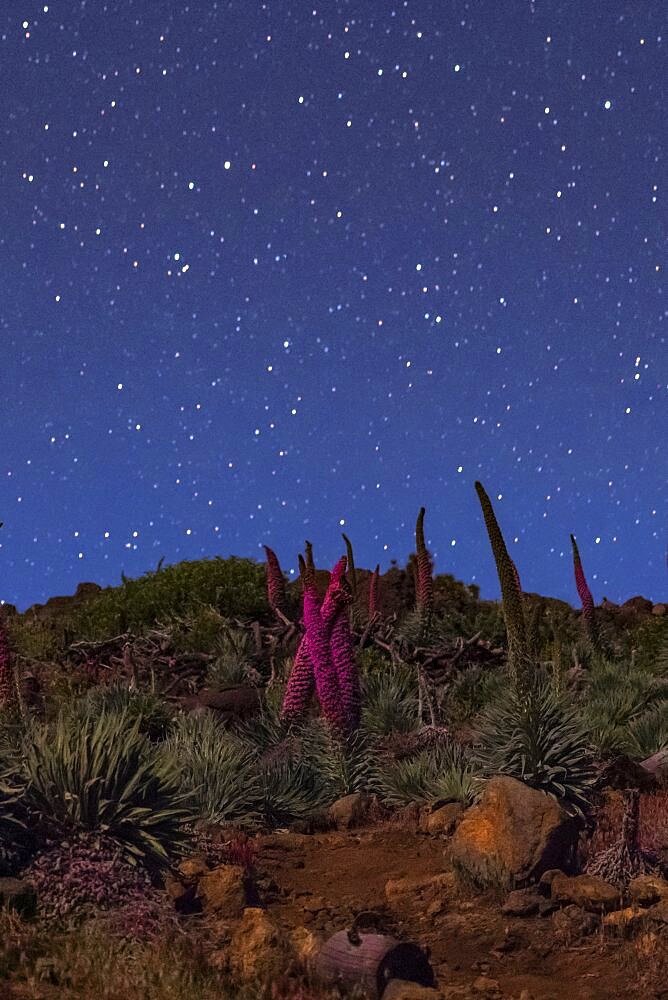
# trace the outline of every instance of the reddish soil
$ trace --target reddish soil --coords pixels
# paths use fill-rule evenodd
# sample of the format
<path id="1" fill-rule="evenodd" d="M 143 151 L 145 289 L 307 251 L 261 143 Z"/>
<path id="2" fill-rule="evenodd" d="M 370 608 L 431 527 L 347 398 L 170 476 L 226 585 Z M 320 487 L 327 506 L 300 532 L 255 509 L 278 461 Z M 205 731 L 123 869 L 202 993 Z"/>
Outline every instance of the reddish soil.
<path id="1" fill-rule="evenodd" d="M 583 1000 L 611 1000 L 639 996 L 650 998 L 668 998 L 668 985 L 664 961 L 668 964 L 668 938 L 649 933 L 630 941 L 610 937 L 597 930 L 584 938 L 579 931 L 564 940 L 553 917 L 509 918 L 500 913 L 503 896 L 490 892 L 481 895 L 457 885 L 446 861 L 447 841 L 388 824 L 365 830 L 311 835 L 279 834 L 258 838 L 258 870 L 266 888 L 263 895 L 274 918 L 285 927 L 308 926 L 321 940 L 350 925 L 353 916 L 363 909 L 380 912 L 384 928 L 431 950 L 431 959 L 443 996 L 484 996 L 485 981 L 473 982 L 483 976 L 496 981 L 504 998 L 530 997 L 534 1000 L 561 1000 L 564 994 Z M 389 879 L 411 878 L 411 885 L 388 903 L 384 889 Z M 433 877 L 441 875 L 440 883 L 428 884 Z"/>

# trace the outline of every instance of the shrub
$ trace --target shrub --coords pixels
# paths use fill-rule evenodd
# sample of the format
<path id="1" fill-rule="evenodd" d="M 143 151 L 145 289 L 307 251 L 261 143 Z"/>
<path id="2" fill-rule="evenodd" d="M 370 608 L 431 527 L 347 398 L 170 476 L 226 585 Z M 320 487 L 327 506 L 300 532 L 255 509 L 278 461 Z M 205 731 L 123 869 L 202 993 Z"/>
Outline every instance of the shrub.
<path id="1" fill-rule="evenodd" d="M 247 559 L 217 557 L 212 560 L 186 561 L 151 572 L 137 579 L 123 578 L 122 586 L 105 590 L 70 615 L 67 623 L 72 633 L 82 638 L 99 639 L 130 629 L 137 632 L 174 616 L 196 615 L 203 605 L 211 605 L 222 616 L 266 618 L 269 612 L 265 591 L 265 567 Z"/>
<path id="2" fill-rule="evenodd" d="M 540 680 L 521 694 L 513 685 L 509 686 L 499 700 L 484 711 L 476 736 L 475 757 L 485 775 L 505 774 L 552 794 L 573 811 L 581 813 L 588 808 L 588 792 L 596 776 L 588 736 L 579 718 L 545 680 Z"/>
<path id="3" fill-rule="evenodd" d="M 82 918 L 98 911 L 129 904 L 145 904 L 147 919 L 157 906 L 159 895 L 153 888 L 146 872 L 137 866 L 129 864 L 117 842 L 102 834 L 79 833 L 69 840 L 46 850 L 37 856 L 23 875 L 37 890 L 39 916 L 48 919 Z M 135 929 L 148 933 L 153 921 L 146 920 Z"/>
<path id="4" fill-rule="evenodd" d="M 73 719 L 61 714 L 53 725 L 33 726 L 26 741 L 25 762 L 28 784 L 25 796 L 27 808 L 41 818 L 52 835 L 64 835 L 81 830 L 103 832 L 122 845 L 129 860 L 159 867 L 168 864 L 170 855 L 185 845 L 184 825 L 191 817 L 179 792 L 179 775 L 171 763 L 157 756 L 139 730 L 140 719 L 132 720 L 126 710 L 117 714 L 106 713 L 95 719 Z"/>

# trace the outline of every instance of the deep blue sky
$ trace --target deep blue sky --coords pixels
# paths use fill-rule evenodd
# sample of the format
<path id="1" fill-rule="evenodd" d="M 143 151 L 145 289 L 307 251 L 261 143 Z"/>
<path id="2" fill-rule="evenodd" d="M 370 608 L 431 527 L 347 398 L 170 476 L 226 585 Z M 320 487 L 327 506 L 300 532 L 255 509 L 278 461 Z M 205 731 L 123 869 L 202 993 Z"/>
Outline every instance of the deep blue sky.
<path id="1" fill-rule="evenodd" d="M 341 529 L 352 537 L 359 566 L 406 562 L 420 505 L 437 570 L 481 585 L 483 596 L 497 596 L 497 582 L 473 482 L 479 477 L 492 497 L 525 588 L 576 602 L 568 534 L 576 533 L 594 598 L 667 597 L 666 550 L 668 388 L 662 135 L 665 131 L 665 0 L 593 3 L 514 0 L 196 2 L 23 0 L 0 14 L 0 232 L 3 447 L 0 468 L 2 599 L 23 608 L 91 579 L 105 586 L 178 560 L 233 554 L 261 559 L 266 542 L 293 571 L 305 537 L 313 541 L 318 565 L 329 568 L 342 551 Z"/>

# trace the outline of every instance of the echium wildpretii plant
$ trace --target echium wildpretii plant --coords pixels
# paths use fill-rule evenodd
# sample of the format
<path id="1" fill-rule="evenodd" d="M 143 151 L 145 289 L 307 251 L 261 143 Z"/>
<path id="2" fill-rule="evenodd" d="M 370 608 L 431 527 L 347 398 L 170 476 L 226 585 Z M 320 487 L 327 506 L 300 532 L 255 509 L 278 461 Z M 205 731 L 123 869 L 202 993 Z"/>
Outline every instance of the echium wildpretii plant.
<path id="1" fill-rule="evenodd" d="M 496 566 L 501 589 L 502 605 L 507 634 L 508 650 L 508 668 L 515 682 L 521 685 L 529 681 L 532 673 L 527 641 L 527 636 L 523 605 L 522 594 L 519 584 L 519 574 L 508 552 L 490 500 L 482 484 L 476 480 L 475 488 L 479 498 Z"/>
<path id="2" fill-rule="evenodd" d="M 380 566 L 377 564 L 370 579 L 369 588 L 368 611 L 368 616 L 371 620 L 378 612 L 378 587 Z"/>
<path id="3" fill-rule="evenodd" d="M 425 508 L 421 506 L 416 523 L 416 606 L 419 613 L 427 619 L 433 613 L 433 568 L 430 555 L 426 547 L 424 533 L 424 524 Z"/>
<path id="4" fill-rule="evenodd" d="M 345 577 L 347 558 L 343 556 L 333 569 L 325 597 L 321 600 L 317 591 L 311 545 L 306 543 L 306 561 L 300 556 L 299 560 L 303 589 L 303 614 L 305 633 L 297 650 L 282 705 L 281 716 L 285 721 L 295 721 L 304 713 L 314 687 L 325 719 L 337 731 L 348 732 L 359 727 L 360 699 L 359 682 L 347 609 L 352 596 Z"/>
<path id="5" fill-rule="evenodd" d="M 8 634 L 4 618 L 5 613 L 4 608 L 0 613 L 0 709 L 7 709 L 14 703 L 15 699 L 14 685 L 11 662 L 11 654 Z"/>
<path id="6" fill-rule="evenodd" d="M 266 566 L 267 578 L 267 588 L 268 602 L 272 610 L 284 613 L 286 606 L 286 586 L 284 577 L 277 557 L 273 550 L 265 545 L 264 547 L 267 560 Z"/>
<path id="7" fill-rule="evenodd" d="M 598 633 L 593 598 L 586 580 L 577 543 L 572 533 L 570 537 L 572 547 L 575 581 L 577 590 L 582 604 L 582 620 L 585 634 L 594 647 L 598 648 Z"/>

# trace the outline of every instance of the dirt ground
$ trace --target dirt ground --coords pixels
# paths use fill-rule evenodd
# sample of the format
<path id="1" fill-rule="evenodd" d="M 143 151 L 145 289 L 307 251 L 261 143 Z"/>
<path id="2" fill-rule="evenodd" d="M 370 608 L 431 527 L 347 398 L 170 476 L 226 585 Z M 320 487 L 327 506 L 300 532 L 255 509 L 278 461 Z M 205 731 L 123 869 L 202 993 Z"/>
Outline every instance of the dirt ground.
<path id="1" fill-rule="evenodd" d="M 596 929 L 588 934 L 563 934 L 563 926 L 552 917 L 509 918 L 501 913 L 502 896 L 491 892 L 479 894 L 458 884 L 447 863 L 447 841 L 403 828 L 384 826 L 364 830 L 311 835 L 277 834 L 258 839 L 257 865 L 268 910 L 286 928 L 306 925 L 323 940 L 336 931 L 348 927 L 354 915 L 363 909 L 378 912 L 382 928 L 429 948 L 438 986 L 445 996 L 485 995 L 538 1000 L 562 1000 L 564 995 L 583 1000 L 612 1000 L 634 996 L 668 998 L 668 980 L 657 971 L 668 956 L 668 938 L 649 933 L 633 940 L 623 940 Z M 389 902 L 385 889 L 388 880 L 409 880 L 391 887 Z"/>

